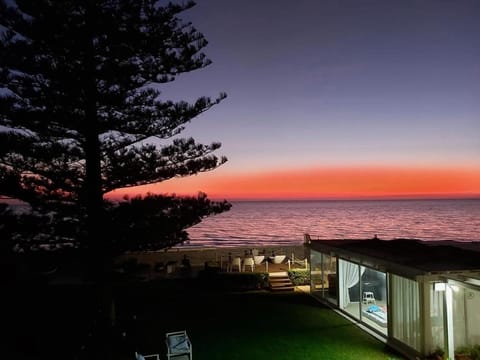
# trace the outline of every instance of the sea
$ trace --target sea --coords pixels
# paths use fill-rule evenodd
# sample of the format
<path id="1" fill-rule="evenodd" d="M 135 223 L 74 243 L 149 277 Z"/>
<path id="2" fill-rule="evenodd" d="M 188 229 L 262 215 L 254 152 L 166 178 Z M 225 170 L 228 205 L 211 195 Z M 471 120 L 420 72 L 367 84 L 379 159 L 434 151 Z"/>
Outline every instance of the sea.
<path id="1" fill-rule="evenodd" d="M 313 239 L 368 239 L 376 236 L 381 239 L 389 240 L 402 238 L 407 239 L 432 240 L 480 241 L 480 199 L 452 199 L 430 200 L 338 200 L 316 201 L 233 201 L 231 210 L 221 214 L 204 218 L 202 222 L 188 229 L 190 240 L 182 245 L 191 247 L 292 246 L 302 244 L 305 232 Z"/>

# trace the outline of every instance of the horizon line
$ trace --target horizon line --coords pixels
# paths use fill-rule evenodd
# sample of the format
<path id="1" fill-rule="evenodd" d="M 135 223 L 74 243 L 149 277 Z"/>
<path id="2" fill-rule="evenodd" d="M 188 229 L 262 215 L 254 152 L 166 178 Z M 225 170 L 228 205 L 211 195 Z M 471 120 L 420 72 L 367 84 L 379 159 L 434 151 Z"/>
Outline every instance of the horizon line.
<path id="1" fill-rule="evenodd" d="M 211 201 L 245 202 L 290 202 L 329 201 L 407 201 L 430 200 L 480 200 L 480 194 L 461 195 L 457 194 L 453 195 L 427 195 L 423 196 L 415 195 L 400 195 L 396 196 L 392 195 L 388 196 L 342 197 L 329 197 L 307 198 L 260 198 L 231 198 L 212 196 L 213 197 L 207 196 Z M 17 203 L 25 203 L 22 201 L 17 199 L 5 198 L 0 198 L 0 203 L 5 203 L 9 205 L 20 205 Z M 107 196 L 106 199 L 112 201 L 116 201 L 123 200 L 123 196 L 119 197 L 113 196 Z M 168 196 L 174 195 L 179 197 L 196 196 L 191 194 L 156 194 Z M 130 199 L 136 196 L 131 196 Z"/>
<path id="2" fill-rule="evenodd" d="M 453 201 L 458 200 L 475 201 L 479 201 L 480 197 L 452 198 L 440 198 L 435 198 L 355 198 L 357 199 L 349 198 L 321 199 L 237 199 L 219 199 L 213 198 L 212 201 L 221 201 L 225 200 L 229 202 L 324 202 L 359 201 L 421 201 L 425 200 L 432 201 Z"/>
<path id="3" fill-rule="evenodd" d="M 411 201 L 420 200 L 480 200 L 480 194 L 462 195 L 424 195 L 426 196 L 412 195 L 385 196 L 345 197 L 329 197 L 307 198 L 292 198 L 284 197 L 274 198 L 270 197 L 266 198 L 259 197 L 245 198 L 239 198 L 233 197 L 233 198 L 213 196 L 209 197 L 207 193 L 208 198 L 213 201 L 223 201 L 223 200 L 239 202 L 243 201 L 248 202 L 252 202 L 256 201 L 263 202 L 273 201 L 271 202 L 282 201 L 380 201 L 413 200 Z M 185 196 L 181 195 L 177 194 L 177 196 Z"/>

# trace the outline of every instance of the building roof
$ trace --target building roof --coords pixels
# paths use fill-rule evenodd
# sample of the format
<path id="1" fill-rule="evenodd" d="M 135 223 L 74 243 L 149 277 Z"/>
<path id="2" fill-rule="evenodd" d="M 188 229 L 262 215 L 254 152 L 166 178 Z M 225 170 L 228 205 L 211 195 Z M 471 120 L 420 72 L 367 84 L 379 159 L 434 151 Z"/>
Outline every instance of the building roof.
<path id="1" fill-rule="evenodd" d="M 400 269 L 413 275 L 417 275 L 429 273 L 460 272 L 480 271 L 480 242 L 432 241 L 426 241 L 411 239 L 380 240 L 375 238 L 362 240 L 358 239 L 332 240 L 311 240 L 311 249 L 326 252 L 333 252 L 339 255 L 367 265 L 377 265 L 387 270 Z"/>

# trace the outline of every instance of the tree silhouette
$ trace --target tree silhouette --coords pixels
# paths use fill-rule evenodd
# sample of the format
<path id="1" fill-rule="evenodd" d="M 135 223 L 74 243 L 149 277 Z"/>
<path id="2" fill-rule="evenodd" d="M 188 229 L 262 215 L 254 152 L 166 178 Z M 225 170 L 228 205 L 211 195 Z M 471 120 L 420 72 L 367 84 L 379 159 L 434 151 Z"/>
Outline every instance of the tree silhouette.
<path id="1" fill-rule="evenodd" d="M 210 202 L 203 193 L 185 200 L 174 196 L 149 195 L 144 198 L 126 199 L 120 205 L 106 200 L 103 195 L 115 189 L 154 183 L 215 169 L 226 161 L 226 157 L 218 157 L 213 154 L 220 147 L 220 143 L 205 145 L 179 135 L 187 123 L 225 98 L 223 92 L 215 99 L 202 97 L 193 102 L 161 100 L 160 84 L 175 80 L 177 75 L 206 67 L 210 62 L 201 51 L 207 44 L 206 39 L 190 24 L 179 20 L 178 14 L 194 6 L 193 2 L 162 5 L 153 0 L 71 1 L 52 2 L 44 0 L 7 2 L 3 0 L 0 7 L 0 194 L 27 203 L 31 212 L 22 215 L 2 212 L 8 219 L 9 227 L 2 230 L 16 240 L 17 248 L 25 251 L 46 243 L 51 245 L 71 243 L 76 247 L 92 249 L 102 263 L 109 254 L 131 249 L 159 249 L 186 240 L 185 228 L 200 222 L 203 217 L 230 209 L 227 202 Z M 127 216 L 128 211 L 140 211 L 144 216 Z M 118 228 L 130 230 L 119 234 Z"/>
<path id="2" fill-rule="evenodd" d="M 212 202 L 202 192 L 196 197 L 181 198 L 174 195 L 149 195 L 117 202 L 107 201 L 104 195 L 115 189 L 155 183 L 212 170 L 223 164 L 227 158 L 213 155 L 221 143 L 200 144 L 191 138 L 182 138 L 180 134 L 191 120 L 223 100 L 227 94 L 221 93 L 215 98 L 201 97 L 191 102 L 162 99 L 161 84 L 174 81 L 178 75 L 206 67 L 211 63 L 202 52 L 208 41 L 191 24 L 179 20 L 178 14 L 194 6 L 194 2 L 162 4 L 154 0 L 115 0 L 55 1 L 0 0 L 0 197 L 13 199 L 25 203 L 24 212 L 16 212 L 0 204 L 0 233 L 2 237 L 2 250 L 10 246 L 20 253 L 47 245 L 50 249 L 68 244 L 81 250 L 97 283 L 102 321 L 108 322 L 114 319 L 111 270 L 114 254 L 125 250 L 158 249 L 180 243 L 187 238 L 185 229 L 201 221 L 203 217 L 229 210 L 229 202 Z"/>

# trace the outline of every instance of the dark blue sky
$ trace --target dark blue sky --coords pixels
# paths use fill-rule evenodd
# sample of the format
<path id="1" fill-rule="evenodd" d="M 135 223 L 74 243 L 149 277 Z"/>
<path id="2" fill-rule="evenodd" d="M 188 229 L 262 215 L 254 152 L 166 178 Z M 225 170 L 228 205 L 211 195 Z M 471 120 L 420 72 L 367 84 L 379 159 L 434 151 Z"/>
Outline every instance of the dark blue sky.
<path id="1" fill-rule="evenodd" d="M 211 43 L 204 51 L 214 62 L 208 68 L 182 76 L 166 89 L 165 95 L 192 98 L 197 95 L 214 95 L 220 91 L 227 91 L 229 98 L 188 127 L 197 138 L 223 141 L 225 154 L 231 158 L 230 167 L 249 170 L 293 166 L 319 166 L 335 164 L 382 164 L 386 163 L 419 164 L 479 163 L 480 154 L 480 2 L 463 0 L 424 0 L 418 1 L 400 0 L 290 1 L 278 0 L 246 1 L 200 0 L 186 15 Z"/>
<path id="2" fill-rule="evenodd" d="M 183 18 L 190 20 L 209 42 L 205 52 L 214 63 L 205 69 L 182 75 L 175 82 L 164 86 L 164 97 L 178 99 L 191 99 L 203 95 L 214 96 L 224 90 L 229 97 L 214 108 L 193 121 L 185 133 L 205 142 L 221 141 L 224 147 L 217 153 L 228 156 L 230 161 L 212 174 L 200 175 L 187 183 L 190 188 L 213 189 L 220 187 L 211 183 L 211 179 L 226 176 L 247 178 L 277 171 L 287 171 L 301 176 L 331 168 L 353 169 L 372 168 L 382 176 L 381 167 L 391 167 L 407 168 L 414 180 L 417 169 L 440 169 L 443 175 L 454 168 L 480 175 L 480 0 L 242 0 L 199 0 L 195 7 L 182 14 Z M 464 178 L 449 181 L 462 190 Z M 179 184 L 170 187 L 177 190 Z"/>

